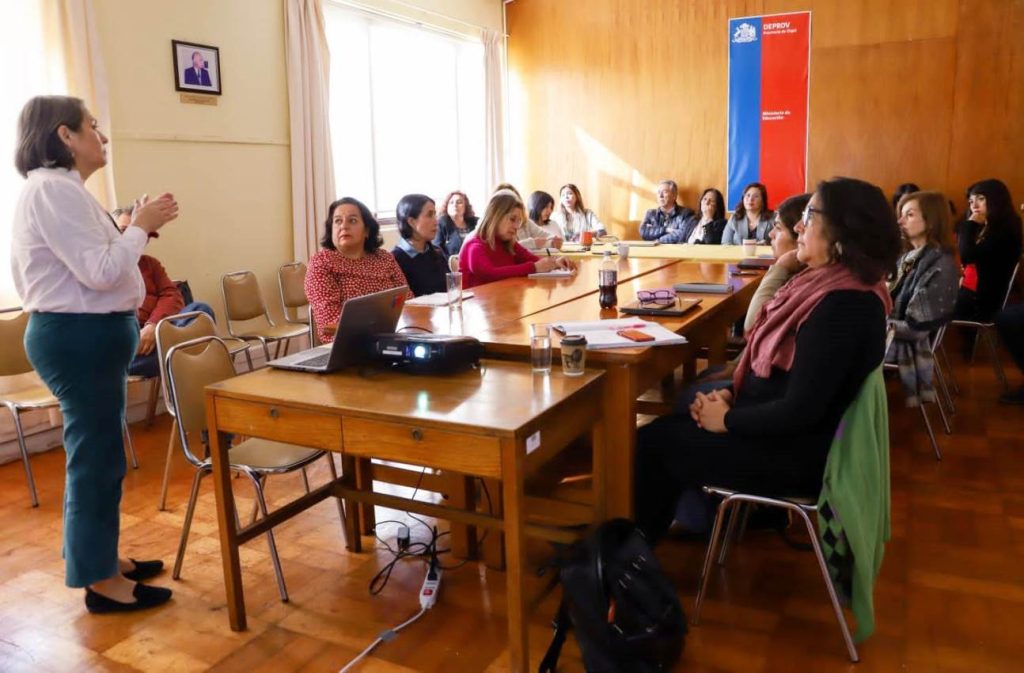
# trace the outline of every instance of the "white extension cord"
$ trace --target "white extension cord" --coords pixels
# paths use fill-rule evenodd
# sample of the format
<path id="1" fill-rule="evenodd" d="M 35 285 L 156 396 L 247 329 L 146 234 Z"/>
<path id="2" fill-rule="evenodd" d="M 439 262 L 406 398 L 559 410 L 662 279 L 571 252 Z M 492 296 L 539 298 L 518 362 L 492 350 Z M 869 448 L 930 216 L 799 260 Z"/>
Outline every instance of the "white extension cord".
<path id="1" fill-rule="evenodd" d="M 371 653 L 380 644 L 392 640 L 397 637 L 397 633 L 417 620 L 436 603 L 438 590 L 441 582 L 442 571 L 434 558 L 429 564 L 419 595 L 420 610 L 412 617 L 399 625 L 384 631 L 361 653 L 338 672 L 347 673 L 359 662 Z"/>

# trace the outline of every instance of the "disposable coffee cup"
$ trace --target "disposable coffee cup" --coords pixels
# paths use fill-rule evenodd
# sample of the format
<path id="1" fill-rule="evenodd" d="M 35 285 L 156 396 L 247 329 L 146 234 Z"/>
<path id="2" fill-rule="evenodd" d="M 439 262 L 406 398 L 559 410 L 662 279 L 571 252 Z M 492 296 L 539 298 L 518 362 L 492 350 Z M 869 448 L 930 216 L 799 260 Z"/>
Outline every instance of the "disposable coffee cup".
<path id="1" fill-rule="evenodd" d="M 587 342 L 585 337 L 581 335 L 567 335 L 561 339 L 560 345 L 563 371 L 564 375 L 569 376 L 580 376 L 584 374 L 585 368 L 586 352 Z"/>
<path id="2" fill-rule="evenodd" d="M 618 247 L 618 252 L 619 258 L 623 260 L 628 259 L 630 251 L 630 247 L 628 244 L 619 242 Z"/>
<path id="3" fill-rule="evenodd" d="M 743 242 L 743 254 L 748 257 L 752 257 L 756 255 L 757 249 L 757 239 L 745 239 Z"/>

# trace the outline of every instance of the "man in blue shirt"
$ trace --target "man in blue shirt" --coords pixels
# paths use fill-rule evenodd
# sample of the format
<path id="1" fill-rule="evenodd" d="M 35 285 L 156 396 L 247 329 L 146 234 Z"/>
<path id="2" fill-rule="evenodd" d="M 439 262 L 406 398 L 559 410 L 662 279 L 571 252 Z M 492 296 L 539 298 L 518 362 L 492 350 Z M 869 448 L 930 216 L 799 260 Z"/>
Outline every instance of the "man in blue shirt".
<path id="1" fill-rule="evenodd" d="M 694 215 L 693 211 L 688 208 L 677 203 L 678 193 L 678 186 L 674 181 L 665 179 L 658 184 L 657 197 L 659 208 L 647 210 L 640 227 L 640 235 L 645 240 L 656 240 L 662 243 L 680 243 L 685 242 L 688 235 L 687 227 L 688 222 Z"/>

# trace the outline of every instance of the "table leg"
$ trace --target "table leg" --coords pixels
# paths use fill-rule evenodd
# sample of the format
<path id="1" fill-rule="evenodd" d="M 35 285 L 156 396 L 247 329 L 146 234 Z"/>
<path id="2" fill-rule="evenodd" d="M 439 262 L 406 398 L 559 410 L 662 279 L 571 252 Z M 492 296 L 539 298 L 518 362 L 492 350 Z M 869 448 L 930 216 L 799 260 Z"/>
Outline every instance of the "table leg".
<path id="1" fill-rule="evenodd" d="M 525 445 L 510 439 L 503 439 L 501 443 L 503 487 L 502 495 L 507 569 L 506 573 L 509 656 L 509 670 L 518 673 L 526 673 L 529 669 L 529 658 L 527 620 L 527 600 L 523 577 L 526 567 L 525 542 L 525 499 L 523 475 L 525 456 Z"/>
<path id="2" fill-rule="evenodd" d="M 227 435 L 217 431 L 216 409 L 211 395 L 206 397 L 207 426 L 209 430 L 210 445 L 221 551 L 228 612 L 231 629 L 235 631 L 241 631 L 247 628 L 236 525 L 237 517 L 231 482 L 228 455 L 229 439 Z"/>
<path id="3" fill-rule="evenodd" d="M 346 514 L 345 520 L 347 549 L 351 552 L 358 553 L 362 551 L 362 543 L 360 525 L 360 504 L 351 499 L 346 499 L 344 503 Z M 341 482 L 350 486 L 357 484 L 357 476 L 356 459 L 347 455 L 342 455 L 341 459 L 342 467 L 342 475 Z"/>
<path id="4" fill-rule="evenodd" d="M 454 508 L 472 511 L 476 509 L 476 498 L 475 479 L 457 473 L 449 472 L 444 474 L 449 505 Z M 455 558 L 464 559 L 475 559 L 478 554 L 478 547 L 477 528 L 453 522 L 450 525 L 452 554 Z"/>
<path id="5" fill-rule="evenodd" d="M 505 570 L 506 539 L 501 530 L 493 529 L 488 534 L 482 545 L 482 557 L 486 566 L 493 570 Z M 499 480 L 491 479 L 481 479 L 489 497 L 485 495 L 481 504 L 484 507 L 490 506 L 489 513 L 499 518 L 503 516 L 504 506 L 503 483 Z"/>
<path id="6" fill-rule="evenodd" d="M 615 477 L 606 481 L 606 515 L 610 518 L 620 517 L 631 518 L 633 510 L 633 481 L 636 444 L 636 413 L 638 386 L 635 368 L 627 365 L 611 364 L 606 370 L 602 396 L 603 416 L 607 449 L 605 453 L 606 473 Z"/>
<path id="7" fill-rule="evenodd" d="M 356 458 L 356 483 L 358 489 L 370 492 L 373 492 L 373 484 L 372 463 L 370 458 Z M 369 503 L 360 503 L 358 506 L 361 532 L 365 535 L 373 535 L 375 532 L 375 514 L 374 505 Z"/>
<path id="8" fill-rule="evenodd" d="M 591 429 L 592 457 L 592 490 L 594 501 L 594 521 L 603 522 L 607 516 L 607 510 L 605 494 L 607 487 L 608 453 L 604 420 L 599 418 L 594 423 Z"/>

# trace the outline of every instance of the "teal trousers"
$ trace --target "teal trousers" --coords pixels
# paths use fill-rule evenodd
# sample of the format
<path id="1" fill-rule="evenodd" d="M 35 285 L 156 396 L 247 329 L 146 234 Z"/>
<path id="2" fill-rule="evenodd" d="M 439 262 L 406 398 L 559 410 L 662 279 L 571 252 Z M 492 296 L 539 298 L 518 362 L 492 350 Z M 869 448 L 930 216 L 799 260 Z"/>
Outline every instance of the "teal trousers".
<path id="1" fill-rule="evenodd" d="M 83 587 L 118 574 L 119 509 L 126 466 L 121 422 L 125 411 L 127 368 L 137 348 L 139 330 L 134 312 L 99 314 L 32 313 L 25 335 L 25 348 L 32 365 L 58 400 L 63 417 L 63 441 L 66 453 L 66 477 L 63 514 L 64 518 L 63 553 L 66 564 L 66 584 L 70 587 Z"/>

